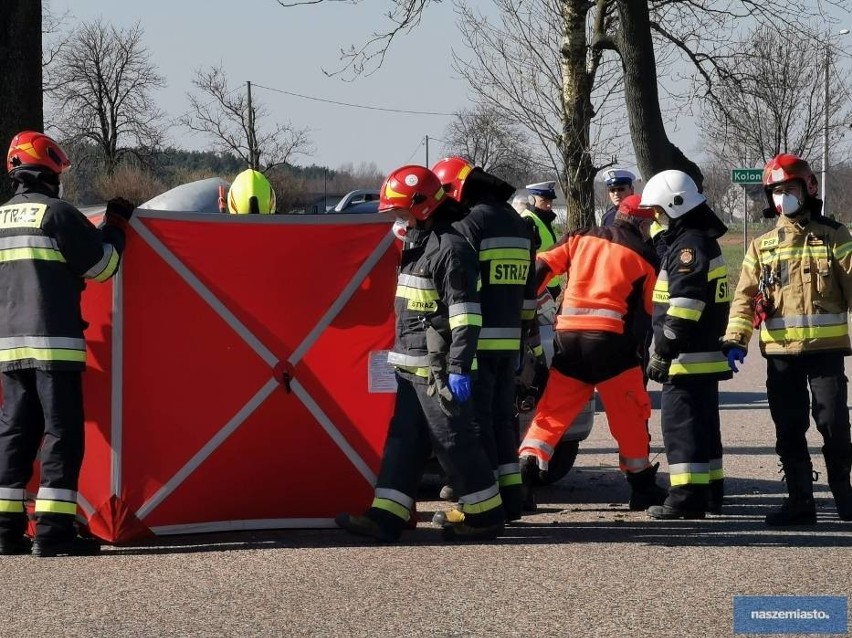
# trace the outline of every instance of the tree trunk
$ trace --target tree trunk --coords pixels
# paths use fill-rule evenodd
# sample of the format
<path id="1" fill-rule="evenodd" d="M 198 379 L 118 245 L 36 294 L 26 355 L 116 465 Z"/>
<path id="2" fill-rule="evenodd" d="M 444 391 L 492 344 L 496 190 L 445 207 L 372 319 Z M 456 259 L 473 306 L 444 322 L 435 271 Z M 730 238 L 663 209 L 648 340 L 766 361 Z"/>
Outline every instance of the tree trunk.
<path id="1" fill-rule="evenodd" d="M 701 190 L 703 177 L 699 167 L 668 139 L 659 104 L 657 73 L 647 0 L 617 0 L 620 28 L 617 38 L 617 44 L 623 66 L 625 95 L 630 131 L 639 170 L 645 181 L 662 170 L 675 169 L 691 175 Z"/>
<path id="2" fill-rule="evenodd" d="M 0 158 L 4 158 L 12 137 L 22 130 L 43 131 L 42 66 L 42 9 L 40 0 L 1 0 L 0 5 Z M 6 176 L 4 160 L 0 175 L 0 204 L 11 198 L 11 186 Z"/>
<path id="3" fill-rule="evenodd" d="M 593 111 L 590 97 L 592 93 L 592 79 L 587 70 L 587 53 L 588 49 L 586 20 L 589 6 L 584 0 L 562 0 L 563 34 L 561 51 L 563 86 L 562 96 L 564 112 L 562 149 L 565 171 L 561 178 L 562 186 L 566 196 L 568 230 L 594 225 L 594 182 L 596 171 L 590 152 L 590 127 Z"/>

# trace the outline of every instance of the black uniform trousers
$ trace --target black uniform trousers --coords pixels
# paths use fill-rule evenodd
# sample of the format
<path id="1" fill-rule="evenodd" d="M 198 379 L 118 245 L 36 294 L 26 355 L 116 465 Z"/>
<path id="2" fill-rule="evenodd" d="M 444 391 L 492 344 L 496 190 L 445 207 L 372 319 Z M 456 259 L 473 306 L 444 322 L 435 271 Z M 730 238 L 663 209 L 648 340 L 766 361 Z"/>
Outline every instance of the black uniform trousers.
<path id="1" fill-rule="evenodd" d="M 519 444 L 514 405 L 516 368 L 518 364 L 518 355 L 513 352 L 497 354 L 479 352 L 478 357 L 478 369 L 473 385 L 474 426 L 487 455 L 499 486 L 501 496 L 507 516 L 513 519 L 521 516 L 521 479 L 518 455 Z"/>
<path id="2" fill-rule="evenodd" d="M 832 352 L 795 355 L 767 355 L 767 393 L 770 412 L 776 428 L 776 451 L 783 465 L 787 466 L 798 463 L 810 463 L 806 434 L 810 424 L 809 410 L 824 441 L 823 451 L 830 482 L 837 468 L 841 471 L 852 464 L 852 444 L 850 440 L 850 420 L 847 402 L 847 389 L 848 381 L 845 375 L 843 353 Z"/>
<path id="3" fill-rule="evenodd" d="M 473 426 L 471 400 L 464 403 L 458 416 L 450 417 L 442 411 L 436 396 L 427 396 L 427 384 L 414 382 L 397 373 L 397 388 L 395 408 L 385 445 L 382 462 L 376 485 L 376 490 L 395 490 L 414 500 L 421 480 L 425 464 L 432 449 L 460 498 L 494 488 L 496 482 L 487 457 Z M 503 523 L 505 513 L 500 505 L 485 512 L 466 515 L 465 520 L 474 526 Z"/>
<path id="4" fill-rule="evenodd" d="M 77 491 L 84 450 L 84 418 L 82 384 L 82 371 L 47 371 L 29 369 L 2 373 L 3 404 L 0 413 L 0 488 L 24 488 L 32 476 L 34 463 L 40 452 L 40 485 L 44 488 Z M 36 537 L 59 541 L 68 540 L 76 536 L 75 515 L 37 512 Z M 0 517 L 0 535 L 20 536 L 25 529 L 26 519 L 24 513 L 2 513 Z"/>
<path id="5" fill-rule="evenodd" d="M 663 385 L 661 396 L 661 421 L 663 438 L 670 474 L 671 486 L 665 504 L 678 509 L 696 511 L 706 511 L 711 480 L 722 481 L 722 444 L 720 422 L 718 380 L 699 376 L 691 377 L 674 377 Z"/>

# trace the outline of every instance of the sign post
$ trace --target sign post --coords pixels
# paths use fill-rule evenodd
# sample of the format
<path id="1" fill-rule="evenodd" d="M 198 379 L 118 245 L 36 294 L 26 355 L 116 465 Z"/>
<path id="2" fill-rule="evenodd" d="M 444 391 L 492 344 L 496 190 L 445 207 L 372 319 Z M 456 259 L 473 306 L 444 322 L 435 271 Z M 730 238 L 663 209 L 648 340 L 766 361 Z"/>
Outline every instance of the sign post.
<path id="1" fill-rule="evenodd" d="M 743 247 L 744 255 L 748 249 L 747 227 L 748 223 L 748 198 L 746 189 L 746 185 L 751 185 L 762 184 L 762 169 L 758 168 L 737 168 L 731 170 L 731 179 L 732 183 L 743 185 Z"/>

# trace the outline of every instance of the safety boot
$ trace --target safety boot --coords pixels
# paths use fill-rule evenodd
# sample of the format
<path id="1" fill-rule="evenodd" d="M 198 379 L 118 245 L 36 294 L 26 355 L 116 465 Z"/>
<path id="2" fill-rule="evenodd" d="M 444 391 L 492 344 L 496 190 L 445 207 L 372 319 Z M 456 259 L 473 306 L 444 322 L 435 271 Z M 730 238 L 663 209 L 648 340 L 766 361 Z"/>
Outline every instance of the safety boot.
<path id="1" fill-rule="evenodd" d="M 784 499 L 780 507 L 765 516 L 765 525 L 772 526 L 809 525 L 817 523 L 815 502 L 813 496 L 813 473 L 811 461 L 784 464 L 783 468 L 788 492 L 788 497 Z"/>
<path id="2" fill-rule="evenodd" d="M 850 484 L 850 467 L 848 463 L 832 459 L 830 455 L 826 455 L 826 467 L 829 486 L 833 495 L 838 515 L 841 521 L 852 521 L 852 484 Z"/>
<path id="3" fill-rule="evenodd" d="M 483 524 L 472 524 L 461 510 L 455 508 L 445 512 L 437 512 L 433 518 L 433 522 L 442 528 L 442 539 L 450 541 L 473 541 L 492 540 L 503 534 L 505 527 L 503 521 L 487 524 L 483 520 Z"/>
<path id="4" fill-rule="evenodd" d="M 385 518 L 380 511 L 375 508 L 370 508 L 364 515 L 353 515 L 346 513 L 342 513 L 335 518 L 335 522 L 338 526 L 355 535 L 367 537 L 382 542 L 388 543 L 397 541 L 401 535 L 402 527 L 404 523 L 401 518 L 395 517 L 400 522 L 380 520 Z M 394 515 L 387 513 L 388 518 Z"/>
<path id="5" fill-rule="evenodd" d="M 454 489 L 451 485 L 447 484 L 440 489 L 439 496 L 442 500 L 450 502 L 454 502 L 457 500 Z"/>
<path id="6" fill-rule="evenodd" d="M 520 469 L 522 481 L 521 498 L 522 511 L 530 513 L 537 511 L 537 505 L 534 496 L 534 484 L 539 472 L 537 460 L 535 456 L 525 456 L 520 458 Z"/>
<path id="7" fill-rule="evenodd" d="M 711 480 L 709 486 L 706 513 L 717 515 L 722 515 L 722 508 L 724 497 L 724 479 L 719 479 L 715 480 Z"/>
<path id="8" fill-rule="evenodd" d="M 77 536 L 68 540 L 57 541 L 55 540 L 37 538 L 32 546 L 32 555 L 36 557 L 45 558 L 63 556 L 95 556 L 101 554 L 101 545 L 99 541 L 93 538 L 85 538 Z"/>
<path id="9" fill-rule="evenodd" d="M 663 504 L 667 496 L 667 490 L 661 486 L 656 481 L 656 475 L 659 468 L 659 462 L 656 465 L 650 466 L 639 472 L 629 472 L 625 474 L 627 481 L 631 488 L 631 493 L 629 501 L 629 509 L 633 511 L 639 511 L 646 510 L 652 506 L 658 506 Z"/>
<path id="10" fill-rule="evenodd" d="M 22 536 L 15 538 L 0 538 L 0 555 L 25 555 L 31 553 L 32 543 L 28 538 Z"/>
<path id="11" fill-rule="evenodd" d="M 659 520 L 697 520 L 706 518 L 704 510 L 692 510 L 675 507 L 666 504 L 650 506 L 647 510 L 647 514 L 652 518 Z"/>

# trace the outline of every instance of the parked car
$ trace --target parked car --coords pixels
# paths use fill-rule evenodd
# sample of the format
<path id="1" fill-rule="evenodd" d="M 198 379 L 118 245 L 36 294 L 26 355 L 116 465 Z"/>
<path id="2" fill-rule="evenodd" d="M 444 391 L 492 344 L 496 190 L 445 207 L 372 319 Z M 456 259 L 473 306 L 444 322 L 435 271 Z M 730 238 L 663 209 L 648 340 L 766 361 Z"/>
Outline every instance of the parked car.
<path id="1" fill-rule="evenodd" d="M 379 190 L 369 189 L 359 189 L 347 193 L 329 213 L 332 214 L 363 214 L 378 213 L 379 195 Z"/>

